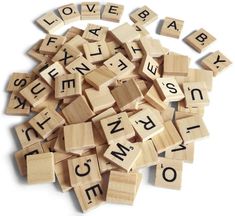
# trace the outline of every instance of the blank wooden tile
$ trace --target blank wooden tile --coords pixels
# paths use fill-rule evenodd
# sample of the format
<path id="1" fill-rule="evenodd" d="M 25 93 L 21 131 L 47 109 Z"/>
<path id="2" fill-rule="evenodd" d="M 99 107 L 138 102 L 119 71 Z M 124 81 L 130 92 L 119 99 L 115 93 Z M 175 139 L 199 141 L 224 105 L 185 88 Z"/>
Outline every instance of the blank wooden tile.
<path id="1" fill-rule="evenodd" d="M 84 39 L 90 42 L 94 42 L 98 41 L 105 40 L 108 30 L 108 28 L 106 27 L 94 24 L 88 24 L 84 31 L 83 35 L 82 36 Z"/>
<path id="2" fill-rule="evenodd" d="M 106 197 L 106 201 L 112 203 L 125 204 L 132 205 L 134 201 L 136 193 L 137 183 L 137 174 L 135 173 L 127 173 L 115 171 L 111 171 L 110 173 L 108 187 Z"/>
<path id="3" fill-rule="evenodd" d="M 43 150 L 41 145 L 40 142 L 37 142 L 30 146 L 20 150 L 15 153 L 15 157 L 16 161 L 19 171 L 22 176 L 26 176 L 27 174 L 27 168 L 26 159 L 28 155 L 38 154 L 43 153 Z"/>
<path id="4" fill-rule="evenodd" d="M 111 91 L 111 92 L 113 96 L 116 101 L 117 105 L 121 111 L 123 111 L 127 109 L 133 109 L 135 106 L 136 102 L 139 102 L 143 97 L 142 93 L 139 88 L 134 79 L 130 79 L 130 80 L 115 88 Z M 134 106 L 133 108 L 133 104 L 134 102 Z"/>
<path id="5" fill-rule="evenodd" d="M 45 109 L 31 119 L 29 120 L 29 124 L 36 130 L 41 137 L 45 139 L 46 138 L 50 135 L 57 129 L 65 123 L 65 121 L 60 114 L 55 111 L 48 108 L 45 108 Z"/>
<path id="6" fill-rule="evenodd" d="M 131 61 L 138 61 L 143 58 L 143 54 L 139 45 L 138 43 L 139 42 L 134 41 L 124 44 L 124 47 L 128 57 Z"/>
<path id="7" fill-rule="evenodd" d="M 71 186 L 74 187 L 88 183 L 90 183 L 97 182 L 101 180 L 101 176 L 99 171 L 98 160 L 97 162 L 97 157 L 94 153 L 93 155 L 83 156 L 78 158 L 70 159 L 68 160 L 68 164 L 70 179 Z"/>
<path id="8" fill-rule="evenodd" d="M 217 39 L 204 29 L 202 28 L 198 30 L 193 32 L 188 36 L 185 38 L 185 42 L 194 49 L 198 52 L 200 53 L 216 40 Z"/>
<path id="9" fill-rule="evenodd" d="M 118 78 L 122 78 L 122 77 L 127 75 L 131 73 L 135 69 L 135 65 L 121 53 L 117 53 L 117 54 L 111 57 L 111 58 L 104 62 L 104 64 L 108 69 L 112 71 L 116 74 L 117 74 Z"/>
<path id="10" fill-rule="evenodd" d="M 132 13 L 130 15 L 130 19 L 135 23 L 142 24 L 140 25 L 146 26 L 150 24 L 155 21 L 158 17 L 158 15 L 148 7 L 147 6 L 143 6 Z"/>
<path id="11" fill-rule="evenodd" d="M 161 187 L 165 188 L 178 190 L 181 188 L 182 174 L 183 165 L 182 161 L 169 159 L 159 157 L 159 159 L 158 163 L 156 167 L 156 175 L 155 184 L 157 187 Z"/>
<path id="12" fill-rule="evenodd" d="M 164 55 L 164 69 L 163 71 L 164 75 L 181 76 L 187 76 L 188 74 L 188 72 L 189 60 L 187 56 L 179 55 Z"/>
<path id="13" fill-rule="evenodd" d="M 175 78 L 171 77 L 173 78 L 158 78 L 153 81 L 154 84 L 157 90 L 160 95 L 161 99 L 165 102 L 176 102 L 181 100 L 185 97 L 178 84 Z"/>
<path id="14" fill-rule="evenodd" d="M 75 21 L 80 20 L 80 14 L 76 5 L 74 4 L 68 4 L 63 6 L 59 8 L 58 7 L 58 11 L 61 17 L 65 24 L 68 24 Z"/>
<path id="15" fill-rule="evenodd" d="M 179 133 L 175 127 L 172 121 L 168 121 L 164 123 L 164 130 L 160 133 L 152 138 L 152 140 L 158 153 L 164 152 L 166 150 L 172 147 L 172 146 L 176 146 L 182 144 L 183 141 Z"/>
<path id="16" fill-rule="evenodd" d="M 84 39 L 81 35 L 76 35 L 65 44 L 67 45 L 74 48 L 75 49 L 83 53 L 84 54 L 83 48 L 82 48 L 84 43 L 88 43 L 88 41 Z M 82 31 L 82 35 L 83 33 L 85 31 Z"/>
<path id="17" fill-rule="evenodd" d="M 130 142 L 126 140 L 127 141 L 122 141 L 111 144 L 105 152 L 104 155 L 104 157 L 108 159 L 113 163 L 124 169 L 128 172 L 130 171 L 130 170 L 134 165 L 141 153 L 141 149 L 139 148 L 138 144 L 134 143 L 130 143 Z"/>
<path id="18" fill-rule="evenodd" d="M 160 31 L 160 34 L 166 36 L 175 38 L 179 38 L 183 27 L 184 21 L 182 20 L 177 19 L 169 17 L 166 17 L 163 22 L 163 24 Z"/>
<path id="19" fill-rule="evenodd" d="M 119 22 L 122 16 L 124 10 L 124 6 L 119 4 L 110 3 L 106 3 L 104 7 L 104 9 L 102 15 L 102 19 L 107 21 L 118 22 Z"/>
<path id="20" fill-rule="evenodd" d="M 54 182 L 55 182 L 54 165 L 54 157 L 53 153 L 43 153 L 41 154 L 31 155 L 27 156 L 27 180 L 29 184 L 47 183 Z"/>
<path id="21" fill-rule="evenodd" d="M 100 90 L 97 90 L 93 88 L 90 88 L 85 90 L 85 93 L 91 105 L 92 110 L 96 113 L 113 106 L 115 104 L 115 100 L 110 92 L 111 91 L 107 88 L 104 88 Z"/>
<path id="22" fill-rule="evenodd" d="M 177 107 L 179 112 L 183 112 L 188 113 L 194 115 L 198 115 L 202 117 L 203 117 L 204 113 L 204 107 L 188 107 L 190 108 L 186 107 L 186 105 L 185 100 L 181 100 L 183 101 L 178 102 L 178 106 Z"/>
<path id="23" fill-rule="evenodd" d="M 104 180 L 101 181 L 93 183 L 89 183 L 78 186 L 74 188 L 75 193 L 78 200 L 81 208 L 83 212 L 87 212 L 89 210 L 93 209 L 103 203 L 104 203 L 105 199 L 106 190 L 106 186 L 104 182 Z"/>
<path id="24" fill-rule="evenodd" d="M 64 36 L 57 35 L 47 34 L 44 40 L 43 40 L 39 49 L 40 53 L 50 55 L 52 55 L 56 53 L 66 41 L 66 37 Z"/>
<path id="25" fill-rule="evenodd" d="M 185 118 L 177 120 L 176 121 L 176 125 L 179 131 L 182 138 L 183 138 L 184 144 L 190 143 L 202 138 L 207 137 L 209 134 L 205 124 L 202 118 L 198 116 L 194 116 Z"/>
<path id="26" fill-rule="evenodd" d="M 102 127 L 107 141 L 109 144 L 113 144 L 120 140 L 130 139 L 131 138 L 135 136 L 135 132 L 130 122 L 126 113 L 127 112 L 121 112 L 121 113 L 105 118 L 100 121 Z"/>
<path id="27" fill-rule="evenodd" d="M 73 26 L 69 28 L 64 35 L 67 39 L 67 41 L 68 41 L 77 36 L 77 35 L 81 36 L 83 34 L 83 30 L 79 28 Z"/>
<path id="28" fill-rule="evenodd" d="M 6 114 L 13 115 L 29 115 L 30 111 L 30 106 L 26 99 L 20 95 L 20 94 L 16 92 L 12 92 L 9 99 L 6 109 Z"/>
<path id="29" fill-rule="evenodd" d="M 92 63 L 98 63 L 103 61 L 107 59 L 112 56 L 111 55 L 109 49 L 106 42 L 104 41 L 100 41 L 96 42 L 88 43 L 83 44 L 83 47 L 85 54 L 87 60 Z"/>
<path id="30" fill-rule="evenodd" d="M 132 25 L 135 29 L 140 35 L 140 37 L 143 37 L 149 35 L 149 33 L 146 28 L 142 25 L 138 23 L 136 23 Z"/>
<path id="31" fill-rule="evenodd" d="M 194 157 L 194 143 L 190 143 L 186 144 L 182 144 L 178 146 L 172 148 L 165 151 L 165 158 L 171 159 L 185 161 L 183 162 L 193 163 Z"/>
<path id="32" fill-rule="evenodd" d="M 156 135 L 160 133 L 164 129 L 160 119 L 158 119 L 156 115 L 149 109 L 144 109 L 140 111 L 133 115 L 129 118 L 132 125 L 136 131 L 141 141 L 146 141 Z"/>
<path id="33" fill-rule="evenodd" d="M 140 34 L 139 33 L 135 31 L 134 27 L 133 27 L 127 23 L 123 23 L 125 24 L 120 25 L 111 31 L 112 34 L 114 38 L 120 42 L 122 44 L 136 40 L 138 40 L 140 38 Z"/>
<path id="34" fill-rule="evenodd" d="M 73 73 L 75 74 L 66 74 L 58 76 L 55 79 L 55 98 L 60 99 L 64 98 L 69 97 L 77 96 L 82 94 L 82 75 L 78 73 Z"/>
<path id="35" fill-rule="evenodd" d="M 81 5 L 81 19 L 84 20 L 95 20 L 100 19 L 100 14 L 101 6 L 99 2 L 82 2 Z"/>
<path id="36" fill-rule="evenodd" d="M 66 70 L 64 68 L 59 62 L 56 62 L 54 63 L 41 72 L 40 75 L 45 82 L 53 88 L 56 86 L 54 86 L 55 84 L 55 78 L 61 75 L 62 75 L 66 74 Z"/>
<path id="37" fill-rule="evenodd" d="M 10 77 L 10 78 L 8 82 L 6 90 L 9 92 L 19 92 L 21 90 L 34 80 L 35 75 L 32 73 L 13 73 Z"/>
<path id="38" fill-rule="evenodd" d="M 209 100 L 207 88 L 204 82 L 188 82 L 190 83 L 185 83 L 183 84 L 183 88 L 185 96 L 186 107 L 197 107 L 209 105 Z"/>
<path id="39" fill-rule="evenodd" d="M 209 69 L 213 71 L 214 76 L 216 76 L 226 68 L 233 63 L 223 54 L 219 51 L 215 51 L 217 52 L 211 53 L 211 54 L 207 56 L 202 59 L 201 64 L 207 69 Z"/>
<path id="40" fill-rule="evenodd" d="M 51 87 L 42 80 L 43 79 L 38 78 L 32 82 L 19 92 L 33 107 L 35 107 L 46 100 L 48 98 L 52 91 Z"/>
<path id="41" fill-rule="evenodd" d="M 156 151 L 152 141 L 151 140 L 147 140 L 147 141 L 140 143 L 138 143 L 139 148 L 141 149 L 141 153 L 137 160 L 132 168 L 134 170 L 138 169 L 143 168 L 149 167 L 157 164 L 158 160 L 158 155 L 157 151 Z"/>
<path id="42" fill-rule="evenodd" d="M 72 102 L 64 108 L 63 107 L 62 112 L 66 119 L 68 123 L 72 124 L 81 123 L 86 121 L 93 117 L 95 114 L 91 109 L 88 104 L 85 97 L 84 96 L 80 96 Z"/>
<path id="43" fill-rule="evenodd" d="M 51 11 L 47 13 L 40 17 L 40 18 L 36 20 L 37 24 L 47 32 L 49 33 L 53 33 L 54 32 L 60 28 L 64 26 L 64 24 L 63 20 L 58 17 L 53 11 Z"/>

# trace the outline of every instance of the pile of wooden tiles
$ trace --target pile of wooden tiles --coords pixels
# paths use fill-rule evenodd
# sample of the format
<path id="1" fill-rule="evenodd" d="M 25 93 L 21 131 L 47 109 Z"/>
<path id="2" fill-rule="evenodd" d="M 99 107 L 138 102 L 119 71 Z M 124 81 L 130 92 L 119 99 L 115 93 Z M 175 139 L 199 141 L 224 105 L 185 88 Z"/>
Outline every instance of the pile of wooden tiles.
<path id="1" fill-rule="evenodd" d="M 190 68 L 190 57 L 172 52 L 161 45 L 160 41 L 151 37 L 145 27 L 157 19 L 157 14 L 146 6 L 142 7 L 130 14 L 133 25 L 125 23 L 110 31 L 107 27 L 89 23 L 85 30 L 72 27 L 62 36 L 50 34 L 55 30 L 67 23 L 81 19 L 102 19 L 119 22 L 124 6 L 110 3 L 105 4 L 102 16 L 100 3 L 81 3 L 81 15 L 76 5 L 72 4 L 58 8 L 61 18 L 53 12 L 48 13 L 37 20 L 38 24 L 49 33 L 29 50 L 28 54 L 39 62 L 31 73 L 12 73 L 6 90 L 11 93 L 6 113 L 16 115 L 28 115 L 32 112 L 36 114 L 25 122 L 15 127 L 22 149 L 16 152 L 15 156 L 21 176 L 26 176 L 29 184 L 55 182 L 55 175 L 63 193 L 74 189 L 82 210 L 86 211 L 106 201 L 112 203 L 133 204 L 141 179 L 141 174 L 138 169 L 156 166 L 155 186 L 180 190 L 183 162 L 192 162 L 194 153 L 194 142 L 209 135 L 203 119 L 204 107 L 209 104 L 208 93 L 212 88 L 212 78 L 232 63 L 221 52 L 217 51 L 205 57 L 201 62 L 204 68 L 200 69 Z M 216 39 L 204 29 L 194 32 L 185 38 L 185 42 L 197 51 L 201 52 Z M 182 20 L 166 17 L 162 25 L 160 34 L 171 37 L 179 38 L 184 24 Z"/>

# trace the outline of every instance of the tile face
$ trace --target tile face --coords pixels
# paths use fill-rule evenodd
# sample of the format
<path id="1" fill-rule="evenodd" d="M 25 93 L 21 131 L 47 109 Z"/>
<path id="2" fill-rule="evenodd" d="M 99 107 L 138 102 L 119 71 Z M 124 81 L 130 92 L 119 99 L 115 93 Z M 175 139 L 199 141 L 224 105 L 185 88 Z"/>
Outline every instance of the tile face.
<path id="1" fill-rule="evenodd" d="M 217 39 L 205 30 L 201 28 L 202 29 L 198 29 L 200 30 L 195 31 L 191 34 L 185 38 L 185 42 L 194 49 L 198 52 L 200 53 L 205 49 L 212 43 Z"/>
<path id="2" fill-rule="evenodd" d="M 83 156 L 78 158 L 70 159 L 68 161 L 68 165 L 70 178 L 71 186 L 74 187 L 82 185 L 89 183 L 93 183 L 96 182 L 101 181 L 101 177 L 98 165 L 97 156 L 95 155 L 90 155 L 86 156 Z"/>
<path id="3" fill-rule="evenodd" d="M 75 21 L 80 20 L 80 14 L 76 5 L 74 4 L 67 4 L 69 5 L 65 5 L 59 8 L 58 7 L 58 11 L 63 20 L 65 24 L 68 24 Z"/>
<path id="4" fill-rule="evenodd" d="M 104 156 L 104 157 L 108 159 L 115 164 L 129 172 L 130 170 L 134 165 L 141 153 L 141 149 L 139 148 L 138 144 L 134 143 L 131 143 L 127 141 L 123 141 L 121 142 L 117 142 L 109 146 L 107 150 L 105 151 Z"/>
<path id="5" fill-rule="evenodd" d="M 181 188 L 182 174 L 183 165 L 182 161 L 168 159 L 159 157 L 159 159 L 158 163 L 156 167 L 156 175 L 155 184 L 157 187 L 161 187 L 165 188 L 178 190 Z"/>
<path id="6" fill-rule="evenodd" d="M 137 23 L 144 26 L 148 25 L 155 21 L 158 17 L 159 16 L 148 7 L 147 6 L 143 6 L 132 13 L 130 15 L 130 19 L 135 23 Z"/>
<path id="7" fill-rule="evenodd" d="M 108 28 L 106 27 L 93 24 L 88 24 L 84 31 L 83 35 L 82 36 L 84 39 L 90 42 L 94 42 L 98 41 L 105 40 L 108 30 Z"/>
<path id="8" fill-rule="evenodd" d="M 108 186 L 106 198 L 106 201 L 112 203 L 126 204 L 131 205 L 133 204 L 136 193 L 137 185 L 137 174 L 135 173 L 127 173 L 115 171 L 111 171 L 110 173 Z"/>
<path id="9" fill-rule="evenodd" d="M 109 144 L 113 144 L 117 142 L 116 141 L 122 140 L 129 139 L 135 136 L 135 132 L 130 122 L 126 113 L 127 112 L 121 112 L 121 113 L 102 119 L 100 122 L 105 135 L 106 139 Z"/>
<path id="10" fill-rule="evenodd" d="M 217 51 L 209 55 L 202 59 L 201 64 L 208 69 L 212 70 L 214 74 L 214 76 L 216 76 L 226 68 L 233 63 L 223 54 L 219 51 Z"/>
<path id="11" fill-rule="evenodd" d="M 142 109 L 144 110 L 140 111 L 133 115 L 129 118 L 132 125 L 136 131 L 141 140 L 142 141 L 146 141 L 162 131 L 164 130 L 163 126 L 161 122 L 153 112 L 149 109 Z"/>
<path id="12" fill-rule="evenodd" d="M 209 134 L 205 124 L 202 118 L 198 116 L 191 116 L 193 117 L 189 117 L 181 119 L 176 120 L 176 125 L 185 144 L 193 142 L 197 140 L 208 136 Z"/>
<path id="13" fill-rule="evenodd" d="M 95 20 L 100 19 L 100 12 L 101 6 L 99 2 L 82 2 L 81 5 L 81 19 L 84 20 Z"/>
<path id="14" fill-rule="evenodd" d="M 54 157 L 53 153 L 43 153 L 41 154 L 31 155 L 27 156 L 27 179 L 29 184 L 47 183 L 54 182 L 55 182 L 54 165 Z"/>
<path id="15" fill-rule="evenodd" d="M 115 22 L 119 22 L 122 16 L 124 10 L 124 6 L 119 4 L 110 3 L 106 3 L 104 7 L 104 10 L 102 14 L 102 19 L 105 20 Z"/>
<path id="16" fill-rule="evenodd" d="M 160 33 L 162 35 L 175 38 L 179 38 L 184 24 L 184 21 L 182 20 L 177 19 L 168 17 L 167 16 L 164 20 Z"/>
<path id="17" fill-rule="evenodd" d="M 209 105 L 209 100 L 207 88 L 204 82 L 193 82 L 191 83 L 184 83 L 183 86 L 185 97 L 186 107 L 191 107 L 189 108 L 195 107 L 199 107 Z"/>

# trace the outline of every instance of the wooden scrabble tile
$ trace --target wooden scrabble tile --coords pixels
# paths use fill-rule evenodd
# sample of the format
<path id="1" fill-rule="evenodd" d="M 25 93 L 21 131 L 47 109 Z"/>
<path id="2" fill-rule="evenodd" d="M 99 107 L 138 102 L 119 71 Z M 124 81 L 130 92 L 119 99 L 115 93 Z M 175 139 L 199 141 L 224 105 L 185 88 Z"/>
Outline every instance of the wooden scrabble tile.
<path id="1" fill-rule="evenodd" d="M 35 107 L 46 100 L 48 98 L 52 91 L 51 87 L 45 83 L 42 79 L 38 78 L 32 82 L 19 92 L 33 107 Z"/>
<path id="2" fill-rule="evenodd" d="M 83 44 L 83 48 L 85 53 L 85 55 L 88 61 L 92 63 L 98 63 L 103 61 L 109 58 L 110 56 L 110 52 L 106 42 L 104 41 L 99 41 L 97 42 L 87 43 Z"/>
<path id="3" fill-rule="evenodd" d="M 43 153 L 41 154 L 35 154 L 27 156 L 27 180 L 29 184 L 47 183 L 51 182 L 55 182 L 54 165 L 54 157 L 53 153 Z"/>
<path id="4" fill-rule="evenodd" d="M 175 38 L 179 38 L 184 24 L 184 21 L 178 19 L 167 17 L 164 20 L 164 21 L 160 31 L 160 34 L 166 36 Z"/>
<path id="5" fill-rule="evenodd" d="M 149 167 L 157 164 L 158 160 L 158 155 L 157 151 L 156 151 L 152 141 L 151 140 L 147 140 L 147 141 L 140 143 L 138 143 L 139 148 L 141 149 L 141 153 L 134 165 L 132 169 L 135 170 L 137 169 Z"/>
<path id="6" fill-rule="evenodd" d="M 201 63 L 204 67 L 213 71 L 214 76 L 216 76 L 226 68 L 233 63 L 223 54 L 219 51 L 217 51 L 209 55 L 202 59 Z"/>
<path id="7" fill-rule="evenodd" d="M 176 146 L 182 144 L 183 141 L 179 133 L 175 127 L 172 121 L 168 121 L 164 123 L 164 130 L 160 133 L 152 138 L 152 140 L 158 153 L 164 152 L 166 150 L 174 146 Z"/>
<path id="8" fill-rule="evenodd" d="M 56 62 L 54 63 L 41 72 L 40 75 L 45 82 L 53 88 L 56 86 L 54 86 L 55 84 L 55 78 L 61 75 L 62 75 L 66 74 L 66 70 L 64 68 L 59 62 Z"/>
<path id="9" fill-rule="evenodd" d="M 122 77 L 127 75 L 131 73 L 135 69 L 135 65 L 121 53 L 117 53 L 117 54 L 113 56 L 104 62 L 104 64 L 108 69 L 112 71 L 116 74 L 117 74 L 118 78 L 122 78 Z"/>
<path id="10" fill-rule="evenodd" d="M 194 157 L 194 143 L 189 143 L 187 144 L 182 144 L 176 147 L 174 147 L 165 151 L 165 158 L 177 160 L 181 160 L 185 162 L 192 163 L 193 163 Z"/>
<path id="11" fill-rule="evenodd" d="M 80 35 L 82 35 L 84 30 L 81 29 L 73 26 L 69 28 L 66 32 L 64 36 L 68 39 L 66 40 L 69 41 L 78 35 L 82 36 Z"/>
<path id="12" fill-rule="evenodd" d="M 70 179 L 71 186 L 74 187 L 88 183 L 92 183 L 96 182 L 101 181 L 101 177 L 98 164 L 97 157 L 94 153 L 93 155 L 83 156 L 78 158 L 70 159 L 68 160 L 68 164 Z"/>
<path id="13" fill-rule="evenodd" d="M 47 13 L 42 16 L 38 19 L 36 20 L 37 24 L 47 32 L 50 33 L 52 33 L 60 28 L 64 26 L 64 24 L 63 20 L 58 17 L 53 11 L 51 11 Z"/>
<path id="14" fill-rule="evenodd" d="M 15 115 L 29 115 L 30 111 L 30 106 L 26 99 L 23 97 L 17 92 L 12 92 L 10 97 L 8 103 L 6 110 L 6 114 Z"/>
<path id="15" fill-rule="evenodd" d="M 134 27 L 133 27 L 127 23 L 123 23 L 125 24 L 120 25 L 111 31 L 112 34 L 114 38 L 120 42 L 122 44 L 127 43 L 132 41 L 137 40 L 140 38 L 140 34 L 139 33 L 135 31 Z"/>
<path id="16" fill-rule="evenodd" d="M 93 88 L 90 88 L 85 90 L 85 93 L 90 103 L 92 110 L 96 113 L 113 106 L 115 102 L 115 100 L 110 92 L 111 91 L 107 88 L 104 88 L 100 90 L 97 90 Z"/>
<path id="17" fill-rule="evenodd" d="M 84 39 L 90 42 L 95 42 L 103 40 L 105 40 L 108 30 L 108 28 L 103 26 L 92 24 L 88 24 L 84 31 L 83 35 L 82 36 Z"/>
<path id="18" fill-rule="evenodd" d="M 83 48 L 83 44 L 86 43 L 88 43 L 88 41 L 84 39 L 81 35 L 77 35 L 73 37 L 73 38 L 66 42 L 66 46 L 67 45 L 74 48 L 79 51 L 83 53 L 81 54 L 84 54 Z"/>
<path id="19" fill-rule="evenodd" d="M 176 120 L 176 125 L 181 136 L 183 138 L 184 144 L 190 143 L 202 138 L 207 137 L 209 134 L 205 124 L 203 120 L 200 116 L 191 116 L 193 117 L 189 117 L 181 119 Z"/>
<path id="20" fill-rule="evenodd" d="M 144 109 L 140 111 L 133 115 L 129 118 L 132 125 L 136 131 L 141 141 L 146 141 L 151 138 L 160 133 L 164 129 L 162 124 L 161 122 L 150 109 Z"/>
<path id="21" fill-rule="evenodd" d="M 111 161 L 113 163 L 124 169 L 128 172 L 129 172 L 134 165 L 141 153 L 141 149 L 139 147 L 137 143 L 130 143 L 130 142 L 126 140 L 124 141 L 117 141 L 117 142 L 110 145 L 107 149 L 104 154 L 104 157 Z"/>
<path id="22" fill-rule="evenodd" d="M 84 20 L 95 20 L 100 19 L 100 14 L 101 6 L 99 2 L 82 2 L 81 5 L 81 19 Z"/>
<path id="23" fill-rule="evenodd" d="M 159 72 L 160 66 L 158 62 L 150 56 L 149 55 L 145 55 L 142 59 L 139 68 L 138 72 L 140 76 L 147 80 L 151 81 L 157 79 L 155 78 L 160 77 L 160 73 Z"/>
<path id="24" fill-rule="evenodd" d="M 164 75 L 181 76 L 187 76 L 188 74 L 189 59 L 187 56 L 179 55 L 164 55 L 164 72 L 163 70 Z"/>
<path id="25" fill-rule="evenodd" d="M 63 6 L 59 8 L 58 7 L 58 11 L 61 17 L 65 24 L 68 24 L 75 21 L 80 20 L 80 14 L 76 5 L 74 4 L 68 4 Z"/>
<path id="26" fill-rule="evenodd" d="M 115 115 L 105 118 L 100 121 L 102 127 L 107 141 L 110 144 L 114 144 L 120 140 L 124 140 L 129 139 L 135 136 L 135 132 L 130 122 L 126 113 L 127 112 L 122 112 Z"/>
<path id="27" fill-rule="evenodd" d="M 84 122 L 86 123 L 73 124 L 64 126 L 64 132 L 65 148 L 66 152 L 76 153 L 77 151 L 86 149 L 93 148 L 95 147 L 94 140 L 93 132 L 92 127 L 92 123 L 90 122 Z"/>
<path id="28" fill-rule="evenodd" d="M 188 82 L 190 83 L 185 83 L 183 84 L 183 88 L 185 96 L 186 107 L 197 107 L 209 105 L 209 100 L 207 88 L 204 82 Z"/>
<path id="29" fill-rule="evenodd" d="M 104 9 L 102 15 L 102 19 L 107 21 L 118 22 L 119 22 L 122 16 L 124 10 L 124 6 L 119 4 L 110 3 L 106 3 L 104 7 Z"/>
<path id="30" fill-rule="evenodd" d="M 77 49 L 68 45 L 64 45 L 64 46 L 60 48 L 58 52 L 56 53 L 52 59 L 53 62 L 57 62 L 58 61 L 61 65 L 65 67 L 72 62 L 77 58 L 83 54 Z"/>
<path id="31" fill-rule="evenodd" d="M 87 83 L 88 83 L 96 89 L 99 90 L 112 84 L 116 80 L 117 74 L 116 74 L 105 66 L 102 66 L 94 70 L 88 74 L 85 75 L 85 79 Z"/>
<path id="32" fill-rule="evenodd" d="M 126 204 L 132 205 L 134 201 L 136 193 L 137 183 L 137 173 L 127 173 L 115 171 L 111 171 L 110 173 L 108 187 L 106 197 L 106 201 L 111 203 Z"/>
<path id="33" fill-rule="evenodd" d="M 205 30 L 202 28 L 196 31 L 195 31 L 185 38 L 185 42 L 194 49 L 198 52 L 200 53 L 217 39 Z"/>
<path id="34" fill-rule="evenodd" d="M 151 86 L 149 90 L 146 94 L 144 98 L 148 103 L 152 105 L 152 106 L 160 111 L 164 111 L 168 107 L 166 102 L 162 101 L 159 94 L 156 89 L 154 85 Z"/>
<path id="35" fill-rule="evenodd" d="M 140 35 L 140 37 L 143 37 L 149 35 L 149 33 L 145 27 L 138 23 L 136 23 L 132 25 L 135 29 Z"/>
<path id="36" fill-rule="evenodd" d="M 130 80 L 115 88 L 111 91 L 111 92 L 113 96 L 116 101 L 117 105 L 121 111 L 123 111 L 127 109 L 132 109 L 133 107 L 133 102 L 135 107 L 136 102 L 138 102 L 143 99 L 143 96 L 138 86 L 134 80 L 135 79 L 130 79 Z"/>
<path id="37" fill-rule="evenodd" d="M 65 121 L 61 116 L 60 114 L 53 110 L 48 109 L 50 108 L 45 108 L 45 109 L 35 116 L 30 120 L 29 119 L 29 124 L 36 130 L 41 137 L 45 139 L 46 138 L 50 135 L 57 129 L 65 123 Z"/>
<path id="38" fill-rule="evenodd" d="M 142 59 L 143 58 L 143 54 L 139 45 L 136 41 L 131 41 L 133 42 L 129 42 L 125 44 L 124 43 L 124 47 L 128 57 L 131 61 L 138 61 Z"/>
<path id="39" fill-rule="evenodd" d="M 148 109 L 152 110 L 150 111 L 153 112 L 156 117 L 158 118 L 159 122 L 163 123 L 164 122 L 162 116 L 162 112 L 161 112 L 152 106 L 148 103 L 146 102 L 147 103 L 143 103 L 138 106 L 139 111 L 140 110 Z"/>
<path id="40" fill-rule="evenodd" d="M 153 81 L 154 84 L 161 98 L 164 102 L 176 102 L 181 100 L 185 97 L 178 84 L 175 78 L 171 77 L 172 78 L 158 78 Z"/>
<path id="41" fill-rule="evenodd" d="M 35 76 L 33 73 L 13 73 L 10 77 L 10 78 L 8 82 L 6 90 L 9 92 L 19 92 L 21 90 L 34 80 Z"/>
<path id="42" fill-rule="evenodd" d="M 42 39 L 38 41 L 27 51 L 27 55 L 40 62 L 47 60 L 49 58 L 44 54 L 40 53 L 40 51 L 39 50 L 43 40 Z"/>
<path id="43" fill-rule="evenodd" d="M 182 174 L 183 165 L 182 161 L 169 159 L 159 157 L 159 159 L 158 163 L 156 167 L 156 175 L 155 184 L 157 187 L 161 187 L 170 189 L 174 189 L 178 190 L 181 188 Z"/>
<path id="44" fill-rule="evenodd" d="M 66 41 L 66 37 L 64 36 L 57 35 L 47 34 L 44 40 L 43 40 L 41 45 L 39 49 L 40 53 L 45 54 L 52 55 L 56 53 Z"/>
<path id="45" fill-rule="evenodd" d="M 95 114 L 91 109 L 88 104 L 85 97 L 84 96 L 80 96 L 64 108 L 63 107 L 62 112 L 66 119 L 69 124 L 73 124 L 85 122 L 86 121 L 93 117 Z"/>
<path id="46" fill-rule="evenodd" d="M 77 96 L 82 94 L 82 75 L 79 73 L 74 73 L 72 74 L 66 74 L 58 76 L 55 79 L 55 98 L 60 99 L 68 97 Z"/>
<path id="47" fill-rule="evenodd" d="M 67 160 L 64 160 L 56 164 L 55 165 L 55 171 L 56 177 L 60 186 L 60 187 L 62 191 L 62 192 L 66 192 L 72 189 L 72 188 L 70 184 L 70 179 L 68 167 L 68 163 Z"/>
<path id="48" fill-rule="evenodd" d="M 105 199 L 106 189 L 104 182 L 104 180 L 101 181 L 93 183 L 89 183 L 78 186 L 74 188 L 75 193 L 78 200 L 81 208 L 83 212 L 87 212 L 87 211 L 92 209 L 98 206 L 103 203 L 104 203 Z"/>
<path id="49" fill-rule="evenodd" d="M 28 155 L 38 154 L 43 153 L 43 149 L 42 148 L 40 142 L 37 142 L 30 146 L 20 150 L 15 153 L 15 157 L 18 168 L 21 175 L 22 176 L 26 176 L 27 174 L 27 168 L 26 159 Z"/>
<path id="50" fill-rule="evenodd" d="M 80 73 L 82 76 L 87 74 L 97 68 L 96 67 L 96 66 L 91 63 L 85 58 L 82 56 L 79 57 L 72 62 L 67 66 L 66 65 L 66 70 L 67 70 L 71 73 Z"/>
<path id="51" fill-rule="evenodd" d="M 206 86 L 208 91 L 211 91 L 212 89 L 213 73 L 214 72 L 210 70 L 196 69 L 189 69 L 188 78 L 189 78 L 188 81 L 191 82 L 205 82 Z"/>
<path id="52" fill-rule="evenodd" d="M 157 20 L 158 16 L 157 14 L 148 7 L 147 6 L 143 6 L 132 13 L 130 15 L 130 19 L 135 23 L 141 24 L 141 25 L 145 26 L 150 24 L 156 20 Z"/>

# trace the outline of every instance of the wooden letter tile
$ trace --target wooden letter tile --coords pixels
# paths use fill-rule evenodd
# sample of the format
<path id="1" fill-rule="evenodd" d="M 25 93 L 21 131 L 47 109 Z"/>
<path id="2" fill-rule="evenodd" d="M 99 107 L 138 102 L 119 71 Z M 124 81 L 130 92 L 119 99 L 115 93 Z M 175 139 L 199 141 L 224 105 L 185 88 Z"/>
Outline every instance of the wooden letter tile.
<path id="1" fill-rule="evenodd" d="M 102 14 L 102 19 L 105 20 L 115 22 L 119 22 L 122 16 L 124 10 L 124 6 L 119 4 L 110 3 L 106 3 L 104 7 L 104 10 Z"/>
<path id="2" fill-rule="evenodd" d="M 95 20 L 100 19 L 100 14 L 101 6 L 99 2 L 82 2 L 81 5 L 81 19 L 84 20 Z"/>
<path id="3" fill-rule="evenodd" d="M 68 24 L 72 22 L 76 21 L 80 19 L 80 14 L 76 5 L 74 4 L 67 4 L 69 5 L 65 5 L 59 8 L 58 7 L 58 11 L 65 24 Z"/>
<path id="4" fill-rule="evenodd" d="M 103 26 L 92 24 L 88 24 L 84 31 L 83 35 L 82 36 L 84 39 L 90 42 L 95 42 L 103 40 L 105 40 L 107 32 L 108 32 L 108 28 Z"/>
<path id="5" fill-rule="evenodd" d="M 129 59 L 132 61 L 138 61 L 143 58 L 143 54 L 139 45 L 136 41 L 134 41 L 124 44 L 124 47 Z"/>

